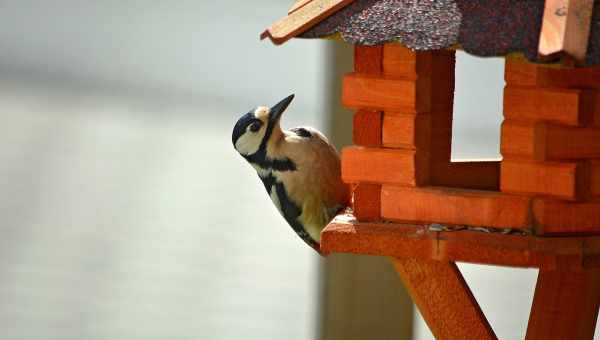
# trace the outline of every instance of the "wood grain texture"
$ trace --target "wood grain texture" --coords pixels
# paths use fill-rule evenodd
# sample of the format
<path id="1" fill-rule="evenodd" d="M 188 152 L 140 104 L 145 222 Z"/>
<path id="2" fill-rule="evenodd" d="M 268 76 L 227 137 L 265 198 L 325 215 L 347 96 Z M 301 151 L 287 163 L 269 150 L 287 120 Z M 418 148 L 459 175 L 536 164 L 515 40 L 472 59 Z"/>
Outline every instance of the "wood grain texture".
<path id="1" fill-rule="evenodd" d="M 502 123 L 501 132 L 501 136 L 500 151 L 504 158 L 509 158 L 529 160 L 543 160 L 545 157 L 545 151 L 546 141 L 545 134 L 546 130 L 544 124 L 535 124 L 524 122 L 506 120 Z"/>
<path id="2" fill-rule="evenodd" d="M 548 270 L 580 270 L 586 268 L 600 268 L 600 236 L 574 237 L 542 237 L 530 235 L 507 235 L 464 230 L 454 231 L 432 231 L 425 225 L 390 223 L 360 223 L 348 215 L 339 215 L 323 231 L 321 237 L 321 248 L 326 254 L 335 252 L 411 258 L 417 257 L 425 259 L 530 268 L 542 268 Z"/>
<path id="3" fill-rule="evenodd" d="M 261 39 L 270 38 L 273 43 L 277 45 L 282 44 L 288 40 L 306 31 L 325 18 L 351 3 L 354 0 L 313 0 L 298 8 L 287 16 L 274 23 L 261 34 Z"/>
<path id="4" fill-rule="evenodd" d="M 506 120 L 508 121 L 503 121 L 501 133 L 501 152 L 503 156 L 507 157 L 522 159 L 528 159 L 541 161 L 552 160 L 574 160 L 581 159 L 600 158 L 600 128 L 574 127 L 544 123 L 538 123 L 532 124 Z"/>
<path id="5" fill-rule="evenodd" d="M 600 89 L 600 66 L 594 66 L 582 68 L 574 67 L 559 67 L 533 63 L 521 57 L 511 56 L 507 56 L 505 60 L 505 78 L 507 85 L 535 86 L 540 87 L 571 88 L 585 88 Z"/>
<path id="6" fill-rule="evenodd" d="M 378 147 L 382 145 L 382 111 L 366 110 L 362 110 L 358 110 L 354 115 L 353 120 L 353 144 L 360 146 Z"/>
<path id="7" fill-rule="evenodd" d="M 431 103 L 430 96 L 429 79 L 412 81 L 411 80 L 382 78 L 352 73 L 343 77 L 342 101 L 343 105 L 349 108 L 365 108 L 379 110 L 384 110 L 401 111 L 405 113 L 426 112 L 430 111 Z"/>
<path id="8" fill-rule="evenodd" d="M 548 67 L 543 67 L 543 76 L 539 78 L 538 86 L 555 87 L 582 88 L 587 88 L 600 89 L 600 65 L 582 68 L 576 67 L 562 67 L 558 68 Z"/>
<path id="9" fill-rule="evenodd" d="M 382 140 L 382 112 L 376 110 L 360 109 L 354 114 L 353 121 L 353 142 L 355 145 L 376 147 L 381 146 Z M 374 76 L 378 76 L 382 74 L 383 45 L 373 46 L 366 46 L 356 45 L 354 48 L 354 69 L 357 74 L 361 74 Z"/>
<path id="10" fill-rule="evenodd" d="M 541 156 L 540 160 L 566 160 L 575 159 L 600 158 L 600 128 L 581 128 L 561 126 L 546 123 L 544 136 L 546 145 Z"/>
<path id="11" fill-rule="evenodd" d="M 538 49 L 540 56 L 545 57 L 554 56 L 558 54 L 566 53 L 580 62 L 584 62 L 587 52 L 588 41 L 591 25 L 591 21 L 593 5 L 593 0 L 546 0 L 545 5 L 541 30 Z"/>
<path id="12" fill-rule="evenodd" d="M 396 148 L 428 150 L 431 137 L 431 115 L 427 114 L 400 114 L 385 112 L 383 118 L 382 143 L 384 147 Z"/>
<path id="13" fill-rule="evenodd" d="M 435 261 L 416 258 L 398 258 L 393 260 L 396 269 L 413 300 L 419 309 L 423 317 L 436 339 L 444 340 L 497 339 L 493 331 L 455 263 Z"/>
<path id="14" fill-rule="evenodd" d="M 527 197 L 493 192 L 437 187 L 426 187 L 412 188 L 389 185 L 382 185 L 381 212 L 382 218 L 389 220 L 416 223 L 438 223 L 456 225 L 482 226 L 500 228 L 528 229 L 531 223 L 529 211 L 531 199 Z"/>
<path id="15" fill-rule="evenodd" d="M 374 46 L 369 46 L 355 45 L 354 50 L 354 69 L 357 74 L 380 75 L 383 70 L 383 58 L 384 46 L 380 45 Z"/>
<path id="16" fill-rule="evenodd" d="M 347 147 L 342 150 L 341 167 L 342 165 L 342 178 L 345 183 L 367 183 L 376 184 L 389 183 L 412 186 L 425 184 L 428 180 L 429 173 L 428 164 L 425 159 L 424 155 L 419 155 L 415 150 L 389 149 L 370 148 L 356 147 Z"/>
<path id="17" fill-rule="evenodd" d="M 592 103 L 588 105 L 592 106 L 593 115 L 591 124 L 594 126 L 600 126 L 600 95 L 597 94 L 600 89 L 600 66 L 587 67 L 583 68 L 555 67 L 544 65 L 531 63 L 521 58 L 510 56 L 506 58 L 505 71 L 505 79 L 509 87 L 512 86 L 531 86 L 547 88 L 562 88 L 585 89 L 592 94 Z"/>
<path id="18" fill-rule="evenodd" d="M 409 79 L 413 80 L 420 76 L 431 76 L 433 53 L 431 52 L 415 52 L 397 43 L 390 43 L 383 46 L 383 72 L 385 76 L 391 78 L 396 77 Z"/>
<path id="19" fill-rule="evenodd" d="M 438 164 L 449 164 L 451 159 L 452 139 L 452 122 L 453 112 L 451 111 L 437 112 L 433 112 L 430 114 L 431 118 L 431 134 L 430 149 L 429 151 L 432 162 Z"/>
<path id="20" fill-rule="evenodd" d="M 584 164 L 578 163 L 573 163 L 518 161 L 505 160 L 501 163 L 501 178 L 500 187 L 502 192 L 532 195 L 545 195 L 566 200 L 573 200 L 582 199 L 588 195 L 589 189 L 588 173 Z"/>
<path id="21" fill-rule="evenodd" d="M 576 126 L 587 124 L 592 121 L 593 107 L 593 92 L 586 90 L 575 89 L 543 88 L 525 87 L 507 86 L 504 91 L 504 116 L 506 119 L 519 120 L 538 121 L 542 120 L 562 124 Z"/>
<path id="22" fill-rule="evenodd" d="M 455 69 L 455 58 L 454 51 L 437 51 L 432 53 L 431 60 L 431 76 L 429 84 L 430 108 L 430 128 L 429 155 L 432 165 L 449 164 L 451 156 L 452 132 L 453 108 Z"/>
<path id="23" fill-rule="evenodd" d="M 600 160 L 595 160 L 590 162 L 590 192 L 591 196 L 599 197 L 600 195 Z"/>
<path id="24" fill-rule="evenodd" d="M 433 51 L 431 70 L 432 75 L 431 80 L 431 112 L 438 113 L 450 113 L 450 121 L 453 108 L 455 84 L 455 51 Z"/>
<path id="25" fill-rule="evenodd" d="M 380 220 L 381 190 L 381 185 L 360 183 L 356 186 L 353 193 L 353 211 L 356 218 L 361 222 L 374 221 Z"/>
<path id="26" fill-rule="evenodd" d="M 489 190 L 500 191 L 500 161 L 473 161 L 471 162 L 449 162 L 451 163 L 442 162 L 436 163 L 430 166 L 431 185 L 437 186 L 463 188 L 464 189 Z"/>
<path id="27" fill-rule="evenodd" d="M 600 269 L 588 269 L 579 271 L 543 270 L 539 272 L 526 336 L 526 340 L 543 340 L 564 339 L 593 340 L 600 301 Z"/>
<path id="28" fill-rule="evenodd" d="M 302 7 L 314 0 L 297 0 L 292 7 L 288 10 L 288 14 L 290 14 L 296 11 Z"/>
<path id="29" fill-rule="evenodd" d="M 596 233 L 600 233 L 600 202 L 568 202 L 539 198 L 533 199 L 533 220 L 536 233 L 540 235 L 565 234 L 587 233 L 589 234 Z"/>
<path id="30" fill-rule="evenodd" d="M 512 56 L 508 55 L 505 59 L 505 70 L 504 76 L 507 86 L 549 86 L 549 74 L 551 71 L 549 67 L 529 62 L 522 57 Z"/>

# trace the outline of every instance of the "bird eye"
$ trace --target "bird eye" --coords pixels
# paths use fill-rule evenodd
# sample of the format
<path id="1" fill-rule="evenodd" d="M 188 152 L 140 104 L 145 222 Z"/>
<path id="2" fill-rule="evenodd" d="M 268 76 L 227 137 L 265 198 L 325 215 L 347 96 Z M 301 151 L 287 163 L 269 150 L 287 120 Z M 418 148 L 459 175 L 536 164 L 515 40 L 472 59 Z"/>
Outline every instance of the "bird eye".
<path id="1" fill-rule="evenodd" d="M 259 122 L 255 122 L 250 125 L 250 129 L 252 132 L 256 132 L 260 130 L 261 126 L 261 123 Z"/>

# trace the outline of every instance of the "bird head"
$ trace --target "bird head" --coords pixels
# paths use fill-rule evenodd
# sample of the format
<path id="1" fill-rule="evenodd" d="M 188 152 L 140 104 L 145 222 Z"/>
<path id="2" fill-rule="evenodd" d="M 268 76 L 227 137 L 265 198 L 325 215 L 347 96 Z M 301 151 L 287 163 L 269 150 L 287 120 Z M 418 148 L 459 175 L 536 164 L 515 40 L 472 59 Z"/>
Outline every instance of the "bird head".
<path id="1" fill-rule="evenodd" d="M 260 106 L 242 116 L 235 125 L 232 135 L 232 140 L 234 147 L 242 156 L 247 157 L 261 153 L 266 153 L 267 142 L 272 139 L 281 136 L 281 130 L 279 122 L 282 115 L 295 96 L 292 94 L 271 107 Z"/>

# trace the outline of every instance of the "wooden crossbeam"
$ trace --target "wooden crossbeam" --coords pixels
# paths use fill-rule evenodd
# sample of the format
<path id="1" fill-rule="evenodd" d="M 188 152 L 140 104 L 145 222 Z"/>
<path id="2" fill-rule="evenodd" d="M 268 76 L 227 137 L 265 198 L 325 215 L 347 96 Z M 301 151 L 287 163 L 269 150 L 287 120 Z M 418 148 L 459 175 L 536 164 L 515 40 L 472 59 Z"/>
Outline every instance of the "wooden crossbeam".
<path id="1" fill-rule="evenodd" d="M 593 339 L 600 302 L 600 269 L 592 269 L 576 271 L 548 270 L 540 270 L 538 277 L 526 336 L 526 340 L 551 340 L 568 339 L 589 340 Z"/>
<path id="2" fill-rule="evenodd" d="M 593 92 L 588 90 L 574 89 L 523 87 L 511 86 L 507 86 L 504 91 L 504 117 L 507 119 L 537 121 L 548 121 L 568 125 L 579 126 L 590 122 L 592 117 L 593 109 Z"/>
<path id="3" fill-rule="evenodd" d="M 347 147 L 342 150 L 341 165 L 342 178 L 345 183 L 369 183 L 374 184 L 391 183 L 412 186 L 425 184 L 428 180 L 428 164 L 422 155 L 418 154 L 415 150 L 374 148 L 352 147 Z"/>
<path id="4" fill-rule="evenodd" d="M 554 160 L 582 159 L 591 158 L 600 158 L 600 128 L 584 128 L 568 127 L 546 124 L 543 132 L 546 144 L 544 147 L 543 159 Z"/>
<path id="5" fill-rule="evenodd" d="M 501 228 L 515 228 L 528 229 L 530 225 L 530 198 L 521 196 L 492 192 L 440 187 L 422 187 L 412 188 L 390 185 L 382 185 L 381 214 L 384 219 L 396 221 L 423 223 L 439 223 L 460 225 L 483 226 Z"/>
<path id="6" fill-rule="evenodd" d="M 574 200 L 586 198 L 589 194 L 589 178 L 586 165 L 583 163 L 567 162 L 546 162 L 524 161 L 503 160 L 501 166 L 501 188 L 502 192 L 524 194 L 547 196 L 567 200 Z"/>
<path id="7" fill-rule="evenodd" d="M 505 120 L 502 124 L 501 129 L 501 134 L 500 151 L 504 158 L 531 160 L 537 160 L 544 159 L 544 154 L 545 138 L 544 134 L 545 130 L 543 124 L 538 124 L 527 122 Z"/>
<path id="8" fill-rule="evenodd" d="M 540 64 L 532 63 L 521 57 L 511 56 L 507 56 L 505 66 L 505 77 L 506 83 L 510 86 L 516 85 L 523 86 L 551 87 L 570 88 L 589 88 L 600 89 L 600 66 L 592 66 L 583 68 L 577 67 L 557 67 Z"/>
<path id="9" fill-rule="evenodd" d="M 383 115 L 382 130 L 382 145 L 385 147 L 411 149 L 429 150 L 431 135 L 431 120 L 432 118 L 430 114 L 400 114 L 388 111 Z"/>
<path id="10" fill-rule="evenodd" d="M 455 263 L 442 261 L 441 262 L 415 258 L 397 258 L 393 260 L 396 269 L 409 293 L 436 339 L 444 340 L 497 339 L 493 331 Z"/>
<path id="11" fill-rule="evenodd" d="M 420 79 L 416 81 L 403 79 L 384 78 L 353 73 L 343 77 L 342 101 L 343 105 L 349 108 L 367 108 L 379 110 L 386 110 L 402 111 L 407 113 L 420 112 L 426 112 L 430 111 L 430 91 L 428 87 L 428 81 Z"/>
<path id="12" fill-rule="evenodd" d="M 532 124 L 506 120 L 502 125 L 501 142 L 501 152 L 504 156 L 508 156 L 520 159 L 526 159 L 542 161 L 551 160 L 568 160 L 579 159 L 600 158 L 600 128 L 574 127 L 544 123 L 544 122 Z"/>

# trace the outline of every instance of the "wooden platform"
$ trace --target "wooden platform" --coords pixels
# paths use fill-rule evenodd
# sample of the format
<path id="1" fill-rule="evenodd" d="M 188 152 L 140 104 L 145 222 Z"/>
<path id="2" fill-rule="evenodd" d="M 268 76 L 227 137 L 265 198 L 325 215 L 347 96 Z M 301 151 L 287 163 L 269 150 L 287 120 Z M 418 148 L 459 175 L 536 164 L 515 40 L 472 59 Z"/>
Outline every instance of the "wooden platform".
<path id="1" fill-rule="evenodd" d="M 384 223 L 358 223 L 352 215 L 344 214 L 336 217 L 323 231 L 321 237 L 321 250 L 326 254 L 335 252 L 387 256 L 397 258 L 416 258 L 440 261 L 461 262 L 504 266 L 541 268 L 550 270 L 559 269 L 569 269 L 574 270 L 600 267 L 600 236 L 578 237 L 542 237 L 523 234 L 513 235 L 500 233 L 468 230 L 444 231 L 434 231 L 427 225 Z"/>

